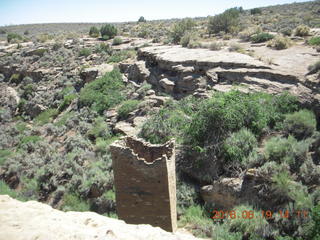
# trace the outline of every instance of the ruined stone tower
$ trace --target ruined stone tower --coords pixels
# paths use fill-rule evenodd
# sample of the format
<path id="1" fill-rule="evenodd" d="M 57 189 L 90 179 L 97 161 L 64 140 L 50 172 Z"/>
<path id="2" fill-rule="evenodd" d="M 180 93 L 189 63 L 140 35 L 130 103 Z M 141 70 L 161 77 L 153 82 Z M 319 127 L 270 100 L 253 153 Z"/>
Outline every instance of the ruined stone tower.
<path id="1" fill-rule="evenodd" d="M 160 227 L 164 230 L 174 232 L 177 227 L 176 198 L 175 156 L 174 140 L 162 145 L 153 145 L 142 141 L 132 137 L 125 137 L 110 146 L 110 150 L 112 155 L 116 195 L 117 211 L 119 218 L 130 224 L 149 224 L 153 226 Z"/>

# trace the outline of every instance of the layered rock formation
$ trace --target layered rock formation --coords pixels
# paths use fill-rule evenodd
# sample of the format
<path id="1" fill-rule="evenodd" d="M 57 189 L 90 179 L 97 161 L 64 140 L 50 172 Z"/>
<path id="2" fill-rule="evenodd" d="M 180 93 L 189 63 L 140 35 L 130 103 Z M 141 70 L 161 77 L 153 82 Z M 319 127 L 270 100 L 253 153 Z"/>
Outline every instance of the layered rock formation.
<path id="1" fill-rule="evenodd" d="M 289 70 L 288 66 L 268 65 L 247 55 L 235 52 L 230 52 L 226 50 L 216 51 L 211 51 L 207 49 L 189 49 L 178 46 L 154 46 L 142 48 L 138 51 L 139 67 L 135 67 L 136 63 L 128 64 L 120 69 L 127 75 L 129 80 L 140 82 L 144 80 L 150 83 L 160 91 L 166 92 L 178 99 L 187 95 L 193 94 L 197 97 L 207 97 L 206 91 L 213 89 L 219 91 L 228 91 L 236 86 L 239 90 L 247 92 L 252 91 L 262 91 L 275 94 L 287 91 L 299 97 L 301 103 L 316 110 L 319 116 L 320 111 L 319 104 L 320 99 L 319 84 L 319 77 L 308 74 L 307 70 L 303 73 Z"/>

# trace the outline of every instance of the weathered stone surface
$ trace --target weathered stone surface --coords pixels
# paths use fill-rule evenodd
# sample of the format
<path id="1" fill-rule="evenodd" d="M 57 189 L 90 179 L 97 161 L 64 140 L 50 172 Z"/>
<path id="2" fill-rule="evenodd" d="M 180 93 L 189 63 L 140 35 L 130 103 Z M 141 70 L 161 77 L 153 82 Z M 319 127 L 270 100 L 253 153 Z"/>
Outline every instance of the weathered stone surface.
<path id="1" fill-rule="evenodd" d="M 174 87 L 175 87 L 175 83 L 166 78 L 162 79 L 159 81 L 160 85 L 164 88 L 165 92 L 169 93 L 173 93 Z"/>
<path id="2" fill-rule="evenodd" d="M 128 77 L 128 79 L 138 83 L 141 83 L 148 80 L 150 73 L 148 69 L 147 69 L 144 61 L 137 61 L 129 67 L 127 71 Z"/>
<path id="3" fill-rule="evenodd" d="M 109 147 L 112 155 L 115 181 L 117 211 L 119 218 L 124 220 L 128 223 L 140 224 L 142 223 L 160 227 L 168 231 L 176 232 L 177 226 L 176 199 L 175 157 L 175 152 L 174 141 L 170 141 L 162 145 L 153 145 L 131 137 L 127 137 L 116 142 Z"/>
<path id="4" fill-rule="evenodd" d="M 64 212 L 56 210 L 45 204 L 33 201 L 25 202 L 21 202 L 11 198 L 6 195 L 0 195 L 0 217 L 1 223 L 0 240 L 23 240 L 27 239 L 32 240 L 71 240 L 75 239 L 88 240 L 123 240 L 127 239 L 134 240 L 145 240 L 149 239 L 158 240 L 197 240 L 193 236 L 179 232 L 172 234 L 158 228 L 153 227 L 149 225 L 135 225 L 127 224 L 123 221 L 102 216 L 92 212 Z"/>
<path id="5" fill-rule="evenodd" d="M 46 107 L 40 104 L 38 104 L 33 102 L 29 102 L 25 105 L 24 109 L 26 113 L 27 114 L 33 118 L 40 114 L 42 112 L 47 109 Z"/>
<path id="6" fill-rule="evenodd" d="M 109 64 L 102 64 L 93 67 L 87 68 L 84 69 L 80 74 L 81 79 L 85 81 L 86 83 L 90 82 L 94 80 L 98 77 L 100 77 L 104 75 L 105 73 L 110 72 L 113 70 L 113 66 Z"/>
<path id="7" fill-rule="evenodd" d="M 120 133 L 120 134 L 132 136 L 137 135 L 138 131 L 138 130 L 133 127 L 130 123 L 122 121 L 118 122 L 117 122 L 114 128 L 115 133 Z"/>
<path id="8" fill-rule="evenodd" d="M 8 87 L 4 85 L 2 87 L 0 84 L 0 106 L 8 107 L 14 112 L 17 108 L 20 101 L 20 98 L 17 93 L 16 90 L 11 87 Z"/>
<path id="9" fill-rule="evenodd" d="M 208 203 L 213 203 L 220 207 L 227 208 L 225 209 L 230 209 L 240 203 L 239 202 L 240 198 L 239 199 L 241 189 L 242 181 L 242 179 L 236 178 L 225 178 L 223 179 L 215 182 L 211 185 L 205 186 L 201 188 L 201 195 L 204 201 Z"/>
<path id="10" fill-rule="evenodd" d="M 40 57 L 44 55 L 44 53 L 48 51 L 48 49 L 43 47 L 41 47 L 39 48 L 30 50 L 26 52 L 25 51 L 25 56 L 32 56 L 37 55 L 35 56 L 40 56 Z"/>

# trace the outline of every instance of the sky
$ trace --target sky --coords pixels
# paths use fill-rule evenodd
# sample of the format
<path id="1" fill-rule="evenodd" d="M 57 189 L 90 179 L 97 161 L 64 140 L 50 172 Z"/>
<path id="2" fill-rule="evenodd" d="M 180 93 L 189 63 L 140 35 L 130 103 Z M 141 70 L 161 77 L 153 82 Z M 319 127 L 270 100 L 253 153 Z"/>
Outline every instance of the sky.
<path id="1" fill-rule="evenodd" d="M 193 17 L 205 17 L 209 15 L 214 15 L 222 12 L 229 7 L 242 6 L 244 9 L 296 2 L 304 2 L 307 0 L 297 0 L 293 1 L 287 0 L 245 0 L 235 1 L 229 0 L 225 1 L 221 0 L 135 0 L 57 0 L 0 0 L 0 26 L 20 24 L 41 23 L 88 22 L 114 22 L 137 21 L 140 16 L 144 16 L 148 20 Z"/>

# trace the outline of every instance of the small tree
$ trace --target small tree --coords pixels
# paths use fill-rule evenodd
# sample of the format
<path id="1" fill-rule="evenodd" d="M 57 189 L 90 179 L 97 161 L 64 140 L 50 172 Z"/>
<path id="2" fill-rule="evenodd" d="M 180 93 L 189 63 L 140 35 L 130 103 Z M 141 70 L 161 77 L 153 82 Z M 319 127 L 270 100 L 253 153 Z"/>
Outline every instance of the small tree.
<path id="1" fill-rule="evenodd" d="M 107 40 L 112 38 L 117 35 L 117 29 L 114 25 L 108 24 L 104 25 L 106 26 L 101 27 L 100 31 L 102 38 L 106 39 Z"/>
<path id="2" fill-rule="evenodd" d="M 99 29 L 97 27 L 93 26 L 90 28 L 90 29 L 89 33 L 90 37 L 96 38 L 99 37 L 100 33 L 99 34 Z"/>
<path id="3" fill-rule="evenodd" d="M 227 10 L 221 14 L 209 18 L 208 28 L 209 34 L 216 33 L 218 33 L 222 31 L 227 33 L 231 33 L 235 31 L 238 26 L 239 23 L 238 18 L 241 11 L 241 9 L 236 7 Z"/>
<path id="4" fill-rule="evenodd" d="M 146 19 L 142 16 L 141 16 L 138 21 L 138 23 L 142 22 L 146 22 Z"/>
<path id="5" fill-rule="evenodd" d="M 185 34 L 187 31 L 191 31 L 195 25 L 195 23 L 192 19 L 188 18 L 186 18 L 179 22 L 174 25 L 171 35 L 174 43 L 179 43 L 181 39 Z"/>

